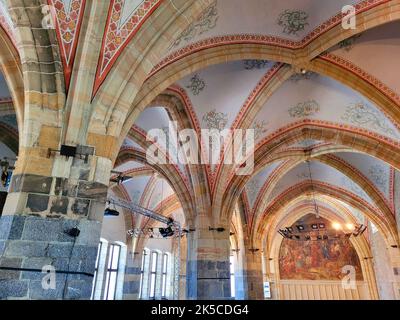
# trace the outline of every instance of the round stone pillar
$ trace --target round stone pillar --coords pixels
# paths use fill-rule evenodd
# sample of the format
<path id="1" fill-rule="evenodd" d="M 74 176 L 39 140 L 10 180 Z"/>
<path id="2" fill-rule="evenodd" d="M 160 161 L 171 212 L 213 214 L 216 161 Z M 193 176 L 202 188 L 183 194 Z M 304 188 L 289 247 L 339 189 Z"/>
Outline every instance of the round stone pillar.
<path id="1" fill-rule="evenodd" d="M 109 176 L 112 164 L 110 160 L 90 155 L 87 160 L 57 155 L 48 156 L 40 150 L 33 150 L 34 157 L 25 152 L 19 159 L 12 180 L 9 193 L 0 222 L 0 299 L 89 299 L 91 295 L 93 279 L 108 186 Z"/>
<path id="2" fill-rule="evenodd" d="M 230 238 L 229 240 L 230 231 L 229 227 L 220 225 L 216 226 L 210 224 L 208 219 L 199 215 L 196 230 L 188 234 L 188 246 L 187 275 L 187 299 L 194 300 L 218 300 L 231 298 L 230 285 Z M 218 231 L 217 228 L 224 228 Z"/>

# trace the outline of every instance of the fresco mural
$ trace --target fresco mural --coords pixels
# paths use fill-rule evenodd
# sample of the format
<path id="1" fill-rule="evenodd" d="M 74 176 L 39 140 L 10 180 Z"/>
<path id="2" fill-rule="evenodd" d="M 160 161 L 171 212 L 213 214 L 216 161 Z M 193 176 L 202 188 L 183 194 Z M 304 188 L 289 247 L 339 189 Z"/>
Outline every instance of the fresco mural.
<path id="1" fill-rule="evenodd" d="M 284 239 L 281 245 L 279 259 L 280 278 L 283 280 L 341 280 L 345 274 L 342 273 L 342 268 L 347 265 L 351 265 L 355 267 L 357 280 L 363 280 L 360 262 L 356 252 L 348 238 L 339 238 L 317 241 L 300 241 Z M 297 225 L 310 225 L 316 222 L 325 223 L 326 228 L 330 230 L 332 222 L 322 218 L 317 219 L 314 214 L 310 214 L 297 221 L 293 226 L 294 229 Z"/>

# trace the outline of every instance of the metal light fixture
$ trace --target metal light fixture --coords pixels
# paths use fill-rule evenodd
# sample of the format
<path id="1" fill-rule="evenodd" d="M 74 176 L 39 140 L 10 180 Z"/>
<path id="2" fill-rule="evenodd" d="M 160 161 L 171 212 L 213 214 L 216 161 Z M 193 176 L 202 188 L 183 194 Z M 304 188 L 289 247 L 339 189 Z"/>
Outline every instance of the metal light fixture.
<path id="1" fill-rule="evenodd" d="M 108 207 L 106 208 L 104 212 L 104 216 L 119 216 L 120 212 L 117 210 L 115 204 L 113 204 L 113 207 L 115 208 L 111 208 L 112 201 L 111 203 L 111 201 L 106 202 L 108 203 Z"/>
<path id="2" fill-rule="evenodd" d="M 330 239 L 349 238 L 352 236 L 357 237 L 361 235 L 366 231 L 367 227 L 361 224 L 355 225 L 351 223 L 342 224 L 338 222 L 333 222 L 331 229 L 327 228 L 324 223 L 314 223 L 307 225 L 296 225 L 296 230 L 292 227 L 287 227 L 283 229 L 279 229 L 278 233 L 284 238 L 286 239 L 298 241 L 325 241 Z"/>
<path id="3" fill-rule="evenodd" d="M 224 232 L 225 230 L 225 228 L 220 227 L 214 228 L 210 226 L 209 229 L 209 231 L 211 231 Z"/>

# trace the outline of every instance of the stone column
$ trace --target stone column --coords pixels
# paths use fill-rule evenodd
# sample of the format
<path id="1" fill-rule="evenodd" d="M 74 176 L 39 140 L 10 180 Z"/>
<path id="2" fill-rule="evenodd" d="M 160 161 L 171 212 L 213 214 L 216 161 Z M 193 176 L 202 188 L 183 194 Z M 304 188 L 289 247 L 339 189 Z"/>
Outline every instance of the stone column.
<path id="1" fill-rule="evenodd" d="M 87 161 L 76 158 L 68 158 L 56 155 L 47 158 L 47 153 L 40 150 L 33 150 L 32 155 L 27 151 L 21 152 L 12 181 L 9 194 L 0 223 L 0 299 L 89 299 L 91 295 L 93 277 L 107 193 L 111 161 L 102 157 L 90 156 Z M 40 271 L 49 266 L 55 270 L 55 286 L 42 285 L 46 274 Z M 75 237 L 69 233 L 74 228 L 78 228 L 81 233 Z"/>
<path id="2" fill-rule="evenodd" d="M 256 251 L 255 249 L 246 247 L 243 275 L 244 279 L 244 283 L 247 290 L 245 290 L 245 300 L 264 300 L 263 283 L 262 260 L 262 254 L 261 250 Z"/>
<path id="3" fill-rule="evenodd" d="M 230 255 L 230 243 L 229 236 L 230 230 L 228 226 L 215 226 L 209 223 L 207 218 L 199 216 L 196 231 L 188 234 L 188 248 L 187 271 L 187 299 L 192 300 L 213 300 L 230 299 L 230 263 L 229 259 Z M 208 230 L 210 226 L 213 227 L 221 227 L 226 229 L 222 232 Z"/>

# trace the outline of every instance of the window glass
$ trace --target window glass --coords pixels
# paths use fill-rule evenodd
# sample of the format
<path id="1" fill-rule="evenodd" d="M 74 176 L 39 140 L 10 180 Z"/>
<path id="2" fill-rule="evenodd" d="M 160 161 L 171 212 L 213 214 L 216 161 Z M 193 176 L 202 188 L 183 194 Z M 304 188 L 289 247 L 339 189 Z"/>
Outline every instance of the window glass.
<path id="1" fill-rule="evenodd" d="M 117 280 L 117 276 L 119 271 L 119 264 L 120 258 L 121 246 L 117 244 L 111 244 L 109 248 L 109 252 L 107 266 L 106 282 L 104 294 L 104 300 L 114 300 L 116 291 Z"/>
<path id="2" fill-rule="evenodd" d="M 139 299 L 142 298 L 143 283 L 145 275 L 145 271 L 146 259 L 148 255 L 146 250 L 143 250 L 142 255 L 141 272 L 140 282 L 139 293 Z"/>
<path id="3" fill-rule="evenodd" d="M 156 279 L 157 266 L 158 258 L 158 253 L 156 252 L 152 252 L 151 265 L 150 284 L 150 292 L 149 296 L 150 298 L 154 298 L 155 297 Z"/>
<path id="4" fill-rule="evenodd" d="M 230 273 L 231 291 L 231 297 L 235 297 L 235 281 L 234 260 L 234 256 L 230 256 Z"/>
<path id="5" fill-rule="evenodd" d="M 98 279 L 98 268 L 99 260 L 101 252 L 101 251 L 103 244 L 104 243 L 100 242 L 98 247 L 96 261 L 95 266 L 95 270 L 93 279 L 92 290 L 91 299 L 95 298 L 94 297 L 95 292 L 96 288 L 96 284 Z"/>
<path id="6" fill-rule="evenodd" d="M 164 298 L 166 297 L 167 287 L 167 280 L 168 262 L 168 254 L 164 254 L 163 257 L 163 261 L 162 278 L 162 297 Z"/>

